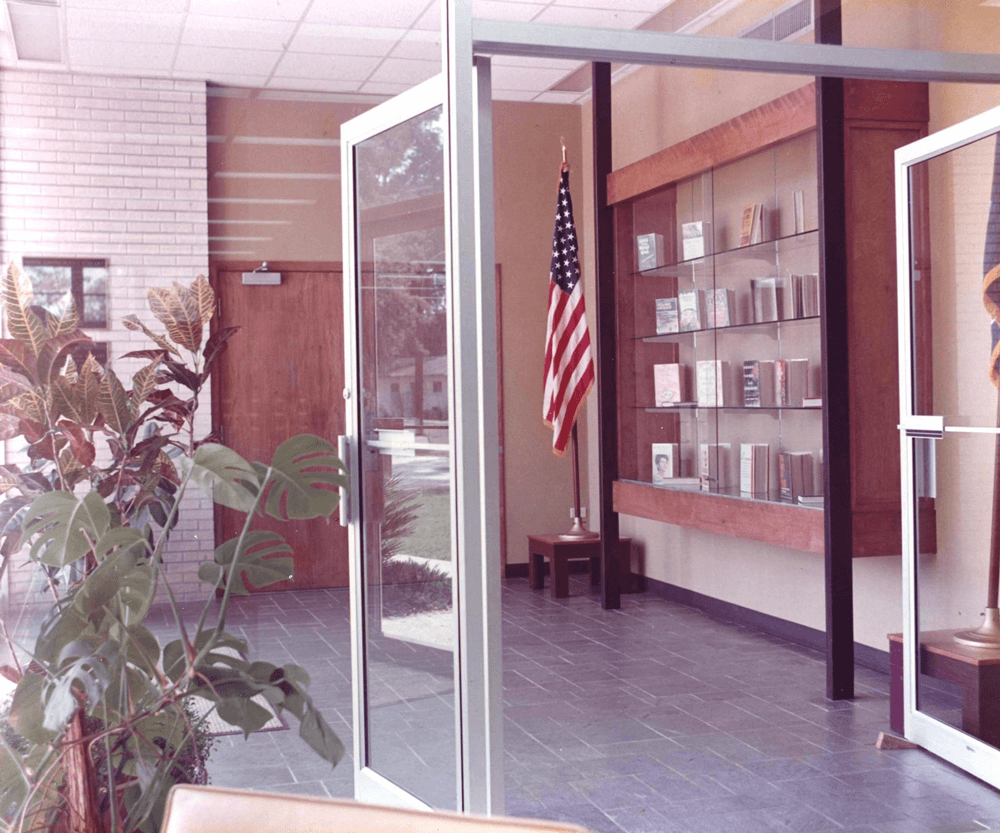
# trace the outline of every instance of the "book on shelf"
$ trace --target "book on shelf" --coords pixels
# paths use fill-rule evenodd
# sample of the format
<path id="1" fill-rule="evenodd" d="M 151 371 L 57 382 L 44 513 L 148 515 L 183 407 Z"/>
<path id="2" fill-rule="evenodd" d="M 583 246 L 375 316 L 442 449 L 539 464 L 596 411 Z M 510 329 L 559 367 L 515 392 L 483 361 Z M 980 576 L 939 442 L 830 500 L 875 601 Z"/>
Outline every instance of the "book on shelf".
<path id="1" fill-rule="evenodd" d="M 652 463 L 652 483 L 661 485 L 680 476 L 680 452 L 678 443 L 651 443 Z"/>
<path id="2" fill-rule="evenodd" d="M 705 290 L 705 299 L 706 321 L 707 327 L 713 328 L 727 327 L 736 323 L 736 305 L 735 292 L 731 289 Z"/>
<path id="3" fill-rule="evenodd" d="M 801 496 L 812 496 L 814 488 L 813 461 L 813 455 L 809 452 L 787 452 L 780 452 L 778 456 L 779 496 L 782 502 L 797 504 Z"/>
<path id="4" fill-rule="evenodd" d="M 699 469 L 700 483 L 702 491 L 723 491 L 730 488 L 730 469 L 729 465 L 731 448 L 729 443 L 702 443 L 699 447 Z"/>
<path id="5" fill-rule="evenodd" d="M 764 242 L 765 237 L 764 232 L 764 226 L 766 213 L 763 204 L 754 204 L 753 216 L 752 220 L 750 240 L 751 245 Z"/>
<path id="6" fill-rule="evenodd" d="M 800 234 L 805 232 L 805 218 L 804 195 L 804 191 L 800 190 L 794 190 L 793 196 L 794 232 Z"/>
<path id="7" fill-rule="evenodd" d="M 758 278 L 750 280 L 754 321 L 758 323 L 777 321 L 786 316 L 786 289 L 784 280 L 780 278 Z"/>
<path id="8" fill-rule="evenodd" d="M 670 298 L 655 299 L 656 325 L 656 334 L 679 333 L 678 300 L 675 296 Z"/>
<path id="9" fill-rule="evenodd" d="M 822 509 L 825 505 L 825 496 L 821 495 L 800 495 L 798 498 L 798 505 Z"/>
<path id="10" fill-rule="evenodd" d="M 704 257 L 707 251 L 705 243 L 709 224 L 703 221 L 693 221 L 681 225 L 682 255 L 682 260 L 690 260 Z"/>
<path id="11" fill-rule="evenodd" d="M 808 397 L 803 399 L 802 406 L 806 408 L 821 408 L 823 403 L 822 397 Z"/>
<path id="12" fill-rule="evenodd" d="M 818 273 L 812 273 L 801 276 L 801 317 L 812 317 L 819 316 L 821 307 L 820 300 L 820 286 Z"/>
<path id="13" fill-rule="evenodd" d="M 700 360 L 696 362 L 697 387 L 697 402 L 700 407 L 722 407 L 734 405 L 730 385 L 729 363 L 725 361 L 719 360 Z"/>
<path id="14" fill-rule="evenodd" d="M 759 208 L 759 204 L 750 204 L 744 208 L 741 220 L 740 233 L 740 240 L 739 244 L 741 247 L 750 245 L 753 241 L 753 235 L 755 227 L 755 223 L 759 222 L 758 216 Z"/>
<path id="15" fill-rule="evenodd" d="M 704 298 L 702 290 L 693 289 L 680 291 L 678 297 L 679 331 L 688 331 L 704 329 L 706 325 Z"/>
<path id="16" fill-rule="evenodd" d="M 775 361 L 774 384 L 775 403 L 779 406 L 801 407 L 808 392 L 809 370 L 809 359 L 779 359 Z"/>
<path id="17" fill-rule="evenodd" d="M 663 244 L 663 235 L 654 233 L 636 235 L 638 255 L 638 270 L 642 271 L 658 267 L 664 263 Z"/>
<path id="18" fill-rule="evenodd" d="M 774 380 L 775 370 L 775 365 L 774 361 L 748 360 L 743 362 L 743 391 L 745 407 L 773 407 L 775 403 L 775 384 Z"/>
<path id="19" fill-rule="evenodd" d="M 769 445 L 758 443 L 741 443 L 740 448 L 740 491 L 742 495 L 756 498 L 767 497 L 769 485 Z"/>
<path id="20" fill-rule="evenodd" d="M 677 363 L 653 364 L 654 394 L 655 407 L 667 407 L 681 403 L 685 401 L 686 388 L 685 369 L 683 365 Z"/>

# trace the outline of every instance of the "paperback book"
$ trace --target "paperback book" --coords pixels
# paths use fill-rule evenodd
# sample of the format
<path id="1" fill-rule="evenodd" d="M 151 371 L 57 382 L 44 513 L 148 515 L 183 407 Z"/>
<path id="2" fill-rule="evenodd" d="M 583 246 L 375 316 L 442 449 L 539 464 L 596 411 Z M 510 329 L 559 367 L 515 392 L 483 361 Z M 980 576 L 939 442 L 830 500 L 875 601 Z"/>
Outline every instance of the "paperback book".
<path id="1" fill-rule="evenodd" d="M 774 384 L 775 403 L 780 406 L 795 407 L 802 407 L 808 392 L 809 364 L 808 359 L 779 359 L 775 361 Z"/>
<path id="2" fill-rule="evenodd" d="M 718 492 L 727 490 L 731 487 L 730 476 L 730 462 L 731 446 L 727 443 L 702 443 L 699 447 L 699 477 L 702 491 Z"/>
<path id="3" fill-rule="evenodd" d="M 794 190 L 793 195 L 794 230 L 797 235 L 805 232 L 805 217 L 804 194 L 803 190 Z"/>
<path id="4" fill-rule="evenodd" d="M 655 303 L 656 315 L 656 334 L 666 334 L 679 332 L 678 301 L 676 297 L 656 299 Z"/>
<path id="5" fill-rule="evenodd" d="M 780 278 L 759 278 L 750 280 L 754 321 L 760 323 L 780 320 L 786 312 L 785 285 L 784 280 Z"/>
<path id="6" fill-rule="evenodd" d="M 652 482 L 657 485 L 662 485 L 680 476 L 680 455 L 678 443 L 653 443 L 651 447 L 652 455 Z"/>
<path id="7" fill-rule="evenodd" d="M 695 221 L 681 224 L 682 252 L 682 260 L 690 260 L 704 257 L 707 251 L 705 243 L 709 224 L 703 221 Z"/>
<path id="8" fill-rule="evenodd" d="M 813 470 L 813 455 L 809 452 L 781 452 L 778 457 L 779 475 L 779 496 L 781 501 L 795 504 L 799 503 L 799 498 L 805 496 L 812 496 L 814 479 Z"/>
<path id="9" fill-rule="evenodd" d="M 706 323 L 708 327 L 727 327 L 736 323 L 736 309 L 735 292 L 730 289 L 705 290 Z"/>
<path id="10" fill-rule="evenodd" d="M 663 238 L 662 234 L 649 233 L 637 235 L 638 267 L 640 271 L 648 270 L 663 265 Z"/>
<path id="11" fill-rule="evenodd" d="M 697 402 L 700 407 L 725 407 L 733 404 L 731 395 L 729 391 L 729 367 L 728 362 L 719 360 L 700 360 L 696 362 L 697 385 Z"/>
<path id="12" fill-rule="evenodd" d="M 667 407 L 684 402 L 686 390 L 684 369 L 683 365 L 676 363 L 668 363 L 653 365 L 654 389 L 654 401 L 656 407 Z"/>
<path id="13" fill-rule="evenodd" d="M 769 444 L 743 443 L 740 447 L 740 491 L 742 495 L 757 498 L 767 498 L 769 483 Z"/>
<path id="14" fill-rule="evenodd" d="M 704 329 L 706 325 L 705 307 L 702 290 L 685 290 L 678 293 L 679 331 L 690 331 Z"/>
<path id="15" fill-rule="evenodd" d="M 776 364 L 772 361 L 748 360 L 743 363 L 743 391 L 745 407 L 773 407 L 775 402 L 775 386 L 774 377 Z"/>

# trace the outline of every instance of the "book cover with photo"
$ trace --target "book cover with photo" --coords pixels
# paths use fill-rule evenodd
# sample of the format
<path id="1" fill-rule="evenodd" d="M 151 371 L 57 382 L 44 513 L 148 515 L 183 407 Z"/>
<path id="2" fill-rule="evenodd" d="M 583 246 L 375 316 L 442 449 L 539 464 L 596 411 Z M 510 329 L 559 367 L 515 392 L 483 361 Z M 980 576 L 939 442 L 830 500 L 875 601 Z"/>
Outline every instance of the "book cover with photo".
<path id="1" fill-rule="evenodd" d="M 736 322 L 736 303 L 734 290 L 730 289 L 705 290 L 706 325 L 710 328 L 719 328 L 733 326 Z"/>
<path id="2" fill-rule="evenodd" d="M 664 264 L 663 247 L 663 238 L 661 234 L 651 233 L 647 234 L 641 234 L 636 237 L 638 257 L 637 263 L 639 271 L 643 271 L 659 267 Z"/>
<path id="3" fill-rule="evenodd" d="M 680 476 L 680 455 L 678 443 L 651 443 L 652 463 L 652 482 L 656 485 L 663 485 Z"/>
<path id="4" fill-rule="evenodd" d="M 675 296 L 670 298 L 655 299 L 655 319 L 656 334 L 667 334 L 679 332 L 678 300 Z"/>
<path id="5" fill-rule="evenodd" d="M 679 327 L 681 331 L 689 331 L 705 329 L 706 325 L 705 309 L 702 290 L 685 290 L 678 293 Z"/>
<path id="6" fill-rule="evenodd" d="M 706 240 L 709 224 L 703 221 L 696 221 L 681 224 L 682 250 L 682 260 L 688 260 L 703 258 L 707 252 Z"/>

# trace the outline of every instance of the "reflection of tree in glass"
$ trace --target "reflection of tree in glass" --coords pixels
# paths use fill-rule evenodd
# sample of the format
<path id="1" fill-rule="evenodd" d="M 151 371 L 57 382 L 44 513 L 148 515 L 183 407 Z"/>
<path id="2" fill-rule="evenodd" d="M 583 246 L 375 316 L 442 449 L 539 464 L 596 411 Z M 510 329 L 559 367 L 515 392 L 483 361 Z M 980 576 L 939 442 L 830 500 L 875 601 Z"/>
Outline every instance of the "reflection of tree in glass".
<path id="1" fill-rule="evenodd" d="M 357 173 L 358 205 L 361 210 L 443 192 L 443 124 L 441 107 L 437 107 L 364 142 L 357 149 Z"/>

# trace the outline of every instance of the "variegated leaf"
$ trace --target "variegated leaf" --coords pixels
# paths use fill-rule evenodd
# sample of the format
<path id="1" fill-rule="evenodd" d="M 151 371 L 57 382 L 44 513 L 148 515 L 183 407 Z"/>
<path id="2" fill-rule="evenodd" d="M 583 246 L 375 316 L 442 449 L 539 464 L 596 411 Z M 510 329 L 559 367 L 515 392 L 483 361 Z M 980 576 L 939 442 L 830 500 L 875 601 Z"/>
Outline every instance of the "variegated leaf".
<path id="1" fill-rule="evenodd" d="M 0 364 L 24 376 L 33 382 L 37 382 L 36 369 L 37 365 L 36 358 L 28 346 L 14 339 L 0 339 Z"/>
<path id="2" fill-rule="evenodd" d="M 57 427 L 60 432 L 68 441 L 68 448 L 75 460 L 84 466 L 91 466 L 95 460 L 95 447 L 87 438 L 80 426 L 62 423 Z"/>
<path id="3" fill-rule="evenodd" d="M 134 409 L 137 409 L 140 404 L 144 402 L 156 387 L 156 370 L 161 359 L 158 358 L 135 373 L 132 380 L 132 404 Z"/>
<path id="4" fill-rule="evenodd" d="M 54 411 L 56 415 L 67 418 L 78 424 L 85 425 L 91 424 L 93 420 L 93 414 L 89 414 L 90 419 L 85 418 L 88 416 L 82 401 L 81 388 L 80 383 L 74 384 L 63 377 L 57 377 L 53 382 L 51 389 Z"/>
<path id="5" fill-rule="evenodd" d="M 153 332 L 140 321 L 136 315 L 131 314 L 121 319 L 124 326 L 128 329 L 134 331 L 142 331 L 149 338 L 162 348 L 179 356 L 180 354 L 177 348 L 168 339 L 161 335 Z"/>
<path id="6" fill-rule="evenodd" d="M 59 377 L 73 384 L 77 383 L 79 376 L 79 370 L 72 354 L 67 354 Z"/>
<path id="7" fill-rule="evenodd" d="M 126 434 L 134 419 L 134 415 L 129 398 L 122 384 L 110 367 L 105 373 L 100 385 L 97 400 L 98 409 L 103 416 L 108 426 L 121 435 Z"/>
<path id="8" fill-rule="evenodd" d="M 75 330 L 71 332 L 48 338 L 39 351 L 37 363 L 37 373 L 39 380 L 44 384 L 51 384 L 53 375 L 58 373 L 62 358 L 74 345 L 90 343 L 91 339 L 81 331 Z"/>
<path id="9" fill-rule="evenodd" d="M 28 379 L 21 374 L 1 365 L 0 366 L 0 390 L 9 392 L 0 395 L 0 401 L 9 397 L 25 391 L 30 390 L 32 386 Z"/>
<path id="10" fill-rule="evenodd" d="M 204 275 L 199 274 L 191 285 L 191 290 L 199 311 L 199 316 L 202 323 L 209 323 L 215 312 L 215 293 Z"/>
<path id="11" fill-rule="evenodd" d="M 37 423 L 46 424 L 46 399 L 36 388 L 11 398 L 6 404 L 21 418 Z"/>
<path id="12" fill-rule="evenodd" d="M 11 489 L 20 487 L 20 479 L 15 471 L 5 466 L 0 466 L 0 493 L 5 493 Z"/>
<path id="13" fill-rule="evenodd" d="M 12 439 L 20 435 L 20 420 L 15 416 L 5 413 L 0 413 L 0 441 Z"/>
<path id="14" fill-rule="evenodd" d="M 2 300 L 7 312 L 7 322 L 10 333 L 17 340 L 29 346 L 36 357 L 47 337 L 46 329 L 42 321 L 30 308 L 33 300 L 33 292 L 29 278 L 23 274 L 15 264 L 12 262 L 2 282 Z"/>
<path id="15" fill-rule="evenodd" d="M 76 305 L 71 296 L 65 310 L 61 316 L 50 314 L 47 323 L 47 328 L 50 336 L 54 337 L 75 332 L 79 327 L 79 314 L 77 310 Z"/>
<path id="16" fill-rule="evenodd" d="M 147 295 L 150 308 L 154 315 L 166 326 L 168 335 L 173 341 L 191 351 L 196 352 L 201 344 L 203 329 L 198 307 L 192 292 L 175 282 L 170 289 L 155 287 L 148 288 Z"/>

